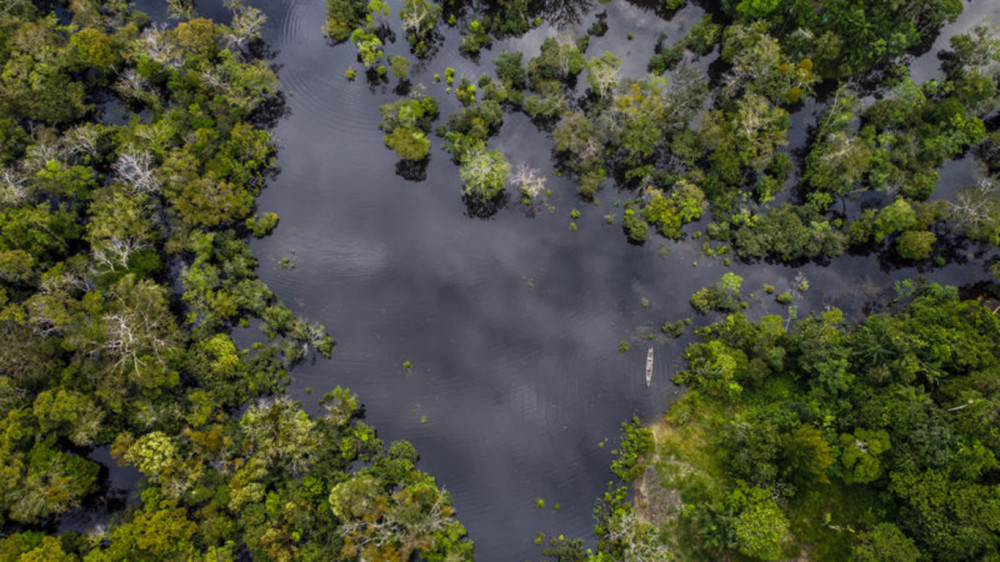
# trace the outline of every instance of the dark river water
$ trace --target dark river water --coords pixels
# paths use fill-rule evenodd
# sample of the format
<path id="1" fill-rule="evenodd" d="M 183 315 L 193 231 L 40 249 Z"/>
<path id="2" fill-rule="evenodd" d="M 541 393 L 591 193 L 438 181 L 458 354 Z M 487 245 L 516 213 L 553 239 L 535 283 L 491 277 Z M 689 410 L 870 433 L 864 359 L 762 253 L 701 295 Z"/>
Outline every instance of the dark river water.
<path id="1" fill-rule="evenodd" d="M 525 162 L 547 173 L 556 211 L 529 216 L 513 202 L 488 221 L 467 216 L 457 170 L 434 138 L 426 180 L 414 184 L 395 174 L 396 156 L 383 145 L 378 106 L 398 98 L 391 86 L 372 88 L 362 79 L 348 83 L 343 74 L 350 65 L 360 70 L 352 45 L 333 46 L 322 36 L 325 6 L 322 0 L 253 2 L 269 16 L 264 37 L 275 50 L 290 113 L 277 126 L 279 173 L 259 199 L 259 211 L 277 211 L 282 222 L 272 236 L 253 244 L 262 279 L 295 311 L 323 324 L 338 342 L 333 359 L 313 361 L 294 370 L 291 393 L 311 411 L 322 394 L 338 384 L 353 389 L 367 407 L 367 419 L 385 440 L 409 439 L 421 453 L 421 466 L 454 496 L 457 512 L 476 544 L 478 560 L 538 560 L 541 550 L 531 542 L 538 532 L 591 539 L 593 505 L 611 478 L 609 466 L 620 423 L 636 415 L 645 422 L 655 419 L 681 390 L 669 380 L 690 337 L 668 341 L 659 331 L 660 324 L 693 315 L 689 295 L 732 270 L 743 277 L 752 316 L 787 313 L 760 289 L 765 282 L 784 292 L 801 273 L 812 287 L 796 299 L 800 315 L 836 305 L 857 321 L 868 302 L 892 294 L 892 281 L 922 274 L 943 283 L 966 284 L 989 277 L 979 259 L 922 271 L 893 268 L 873 256 L 839 258 L 830 265 L 723 264 L 721 259 L 700 255 L 701 239 L 675 243 L 654 237 L 643 248 L 627 245 L 619 224 L 606 226 L 603 217 L 622 194 L 609 185 L 599 195 L 599 205 L 577 200 L 574 183 L 551 175 L 551 140 L 522 115 L 507 115 L 500 135 L 489 142 L 515 164 Z M 609 33 L 590 42 L 589 57 L 610 50 L 623 59 L 624 74 L 641 75 L 661 31 L 675 41 L 702 16 L 701 8 L 686 7 L 669 22 L 621 0 L 592 5 L 577 29 L 586 30 L 596 11 L 608 10 Z M 448 27 L 438 57 L 411 68 L 411 80 L 440 99 L 443 118 L 459 107 L 431 77 L 453 65 L 458 80 L 494 70 L 490 58 L 502 49 L 522 51 L 530 59 L 545 37 L 573 31 L 543 26 L 523 37 L 494 45 L 479 65 L 457 54 L 457 33 Z M 997 2 L 973 4 L 946 33 L 963 32 L 985 14 L 1000 14 Z M 916 61 L 914 74 L 924 80 L 937 74 L 935 51 L 947 44 L 940 39 L 931 53 Z M 972 164 L 951 165 L 941 182 L 952 186 L 973 181 Z M 792 141 L 803 142 L 815 105 L 796 114 Z M 643 383 L 646 348 L 656 349 L 655 373 L 650 389 Z M 398 41 L 386 49 L 389 54 L 409 54 L 391 4 Z M 226 17 L 219 5 L 198 4 L 201 15 Z M 161 6 L 141 6 L 157 20 L 164 16 Z M 577 231 L 570 230 L 572 208 L 581 210 Z M 291 259 L 294 270 L 277 266 L 283 256 Z M 618 353 L 620 340 L 632 343 L 629 353 Z"/>

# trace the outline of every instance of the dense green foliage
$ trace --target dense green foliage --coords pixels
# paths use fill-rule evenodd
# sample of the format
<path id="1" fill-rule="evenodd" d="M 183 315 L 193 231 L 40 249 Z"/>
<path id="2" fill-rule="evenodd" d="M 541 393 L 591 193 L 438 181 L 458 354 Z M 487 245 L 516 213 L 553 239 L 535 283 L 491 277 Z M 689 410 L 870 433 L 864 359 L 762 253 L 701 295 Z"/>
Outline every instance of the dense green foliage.
<path id="1" fill-rule="evenodd" d="M 460 169 L 460 173 L 464 186 L 464 193 L 474 198 L 489 201 L 495 199 L 503 193 L 506 188 L 506 179 L 511 167 L 502 154 L 495 150 L 483 150 L 470 155 L 463 159 Z"/>
<path id="2" fill-rule="evenodd" d="M 700 312 L 719 311 L 736 312 L 740 307 L 740 290 L 743 280 L 736 274 L 730 272 L 723 275 L 721 280 L 696 292 L 691 298 L 691 305 Z"/>
<path id="3" fill-rule="evenodd" d="M 282 108 L 275 73 L 260 53 L 261 12 L 234 2 L 232 26 L 189 17 L 168 30 L 119 2 L 78 0 L 64 7 L 65 22 L 27 2 L 7 2 L 0 10 L 0 330 L 0 560 L 232 560 L 250 555 L 259 559 L 405 559 L 417 551 L 427 560 L 470 559 L 472 546 L 453 514 L 450 496 L 414 466 L 418 455 L 407 442 L 384 445 L 361 420 L 358 398 L 339 388 L 326 397 L 326 411 L 312 418 L 282 395 L 289 371 L 311 348 L 329 357 L 334 344 L 323 328 L 293 314 L 257 277 L 246 237 L 266 235 L 278 222 L 273 212 L 254 217 L 254 201 L 274 160 L 275 146 L 265 126 Z M 46 535 L 62 515 L 104 495 L 98 468 L 89 453 L 106 445 L 119 463 L 141 472 L 141 504 L 120 511 L 91 535 Z M 250 349 L 238 348 L 231 331 L 254 321 L 265 338 Z M 117 103 L 132 112 L 126 124 L 112 124 L 103 113 Z"/>
<path id="4" fill-rule="evenodd" d="M 622 76 L 620 58 L 613 53 L 586 55 L 590 35 L 604 35 L 608 25 L 602 15 L 583 37 L 546 37 L 534 58 L 517 53 L 499 53 L 494 77 L 483 75 L 475 85 L 464 78 L 453 90 L 465 109 L 449 118 L 446 146 L 469 177 L 468 159 L 481 153 L 502 122 L 504 111 L 522 111 L 555 140 L 555 171 L 576 181 L 580 195 L 591 200 L 610 181 L 629 196 L 620 221 L 630 243 L 645 243 L 653 229 L 670 240 L 683 238 L 685 224 L 698 221 L 712 208 L 705 231 L 715 243 L 729 246 L 743 259 L 774 257 L 789 262 L 830 259 L 849 251 L 891 250 L 893 257 L 911 261 L 941 259 L 945 243 L 956 237 L 998 244 L 1000 196 L 993 178 L 1000 167 L 990 164 L 982 184 L 962 190 L 950 201 L 926 202 L 935 190 L 940 167 L 975 148 L 987 163 L 996 162 L 997 120 L 986 119 L 1000 102 L 997 85 L 1000 45 L 995 28 L 984 25 L 952 38 L 950 48 L 940 54 L 945 78 L 918 84 L 908 77 L 904 56 L 929 45 L 942 25 L 955 19 L 962 9 L 958 0 L 935 0 L 917 3 L 774 0 L 732 1 L 715 6 L 684 36 L 672 42 L 660 35 L 646 77 Z M 449 23 L 463 26 L 460 51 L 474 57 L 496 37 L 526 32 L 537 7 L 503 2 L 470 12 L 462 2 L 443 6 Z M 815 95 L 820 85 L 827 92 L 800 161 L 794 160 L 787 146 L 792 114 Z M 378 27 L 369 3 L 365 22 L 355 31 L 362 61 L 369 67 L 382 61 L 381 41 L 374 55 L 362 46 L 387 37 L 387 27 Z M 718 53 L 716 77 L 676 65 L 684 58 L 713 56 Z M 898 205 L 910 205 L 916 218 L 908 223 L 887 223 Z M 882 193 L 848 214 L 849 200 L 864 192 Z M 668 17 L 684 2 L 670 2 L 661 15 Z M 790 198 L 782 194 L 791 176 L 797 181 Z M 419 12 L 434 20 L 438 11 L 424 6 Z M 584 77 L 589 88 L 578 96 L 577 81 Z M 493 174 L 520 168 L 496 165 Z M 491 189 L 464 192 L 497 193 L 499 178 Z M 331 8 L 329 17 L 339 21 L 338 9 Z M 506 179 L 519 186 L 519 176 Z"/>
<path id="5" fill-rule="evenodd" d="M 327 0 L 327 20 L 323 31 L 336 41 L 344 41 L 351 37 L 353 31 L 364 23 L 366 14 L 366 6 L 364 2 L 353 0 Z"/>
<path id="6" fill-rule="evenodd" d="M 427 96 L 417 96 L 411 99 L 399 101 L 384 105 L 380 108 L 383 120 L 381 127 L 385 133 L 384 140 L 386 146 L 394 150 L 399 157 L 405 160 L 418 161 L 425 159 L 428 155 L 430 144 L 427 134 L 433 121 L 438 115 L 437 101 L 433 97 Z"/>
<path id="7" fill-rule="evenodd" d="M 1000 400 L 996 385 L 1000 375 L 1000 320 L 978 302 L 960 302 L 954 289 L 921 284 L 898 311 L 872 315 L 860 326 L 848 331 L 836 309 L 808 318 L 786 331 L 783 319 L 769 316 L 755 325 L 736 315 L 700 332 L 706 342 L 692 345 L 687 353 L 688 367 L 676 377 L 691 389 L 667 417 L 670 425 L 694 424 L 692 431 L 702 433 L 720 469 L 708 491 L 683 490 L 690 507 L 677 524 L 689 536 L 701 536 L 700 547 L 717 553 L 734 547 L 746 553 L 738 541 L 713 545 L 705 539 L 708 520 L 730 524 L 738 537 L 740 515 L 712 496 L 747 486 L 763 489 L 780 504 L 792 531 L 788 548 L 805 548 L 819 558 L 844 559 L 851 550 L 859 560 L 889 541 L 900 544 L 903 552 L 918 550 L 933 559 L 981 560 L 997 556 L 1000 545 L 1000 490 L 996 483 L 1000 446 L 996 431 Z M 780 550 L 758 558 L 775 559 Z"/>
<path id="8" fill-rule="evenodd" d="M 674 377 L 689 389 L 652 430 L 626 424 L 613 472 L 639 489 L 638 497 L 629 503 L 623 489 L 612 485 L 596 509 L 598 550 L 585 555 L 580 541 L 554 541 L 547 554 L 563 560 L 646 559 L 636 553 L 660 552 L 658 559 L 788 559 L 804 557 L 814 560 L 992 560 L 1000 554 L 1000 433 L 1000 317 L 978 302 L 960 300 L 954 288 L 907 282 L 899 286 L 900 297 L 889 310 L 871 315 L 859 326 L 848 328 L 839 310 L 831 309 L 798 322 L 770 315 L 755 323 L 737 313 L 698 331 L 703 341 L 691 344 L 685 354 L 686 368 Z M 636 532 L 622 532 L 620 525 L 627 520 Z"/>
<path id="9" fill-rule="evenodd" d="M 349 39 L 356 47 L 359 61 L 368 69 L 376 68 L 377 76 L 384 76 L 386 68 L 381 63 L 388 58 L 384 54 L 385 43 L 393 41 L 389 25 L 391 9 L 387 3 L 381 0 L 327 0 L 327 19 L 323 29 L 324 33 L 335 41 L 341 42 Z M 442 8 L 436 3 L 426 0 L 404 0 L 398 15 L 412 52 L 422 59 L 430 56 L 440 39 L 436 29 Z M 391 61 L 406 60 L 402 55 L 395 55 Z M 400 79 L 406 79 L 405 73 L 397 73 Z"/>
<path id="10" fill-rule="evenodd" d="M 841 77 L 862 74 L 932 40 L 940 26 L 956 19 L 963 9 L 959 0 L 931 0 L 916 2 L 896 2 L 889 0 L 880 0 L 864 2 L 826 1 L 818 5 L 798 0 L 723 0 L 727 14 L 742 22 L 758 20 L 765 22 L 773 33 L 782 37 L 783 46 L 801 55 L 816 60 L 824 76 Z"/>
<path id="11" fill-rule="evenodd" d="M 312 417 L 282 394 L 290 369 L 312 349 L 329 357 L 334 344 L 323 328 L 297 316 L 257 279 L 246 237 L 267 235 L 279 221 L 274 213 L 253 214 L 276 150 L 266 126 L 282 108 L 276 75 L 260 54 L 261 12 L 233 1 L 229 26 L 194 17 L 187 2 L 170 2 L 181 21 L 168 30 L 114 0 L 77 0 L 57 5 L 10 0 L 0 11 L 0 560 L 472 559 L 472 548 L 445 492 L 415 466 L 418 454 L 407 442 L 383 443 L 362 419 L 358 397 L 339 387 L 324 398 L 324 412 Z M 631 195 L 622 210 L 622 229 L 632 242 L 643 243 L 653 230 L 672 240 L 712 210 L 708 234 L 744 256 L 810 260 L 889 243 L 902 260 L 934 257 L 938 237 L 953 235 L 1000 246 L 997 108 L 1000 41 L 986 25 L 954 38 L 943 58 L 944 79 L 917 84 L 896 64 L 962 11 L 958 0 L 910 2 L 726 0 L 674 44 L 659 39 L 646 78 L 620 77 L 621 59 L 612 53 L 586 55 L 590 38 L 546 38 L 533 58 L 506 52 L 497 57 L 495 75 L 453 85 L 462 108 L 441 129 L 471 205 L 500 205 L 509 182 L 529 201 L 542 193 L 544 181 L 487 146 L 508 111 L 522 111 L 553 137 L 558 171 L 576 179 L 581 197 L 592 199 L 609 179 Z M 807 556 L 832 560 L 991 559 L 1000 557 L 1000 319 L 976 302 L 960 302 L 955 290 L 929 285 L 908 289 L 907 302 L 850 330 L 835 309 L 799 322 L 772 316 L 753 323 L 737 313 L 701 332 L 676 380 L 691 389 L 656 431 L 627 423 L 612 469 L 621 481 L 653 478 L 679 495 L 681 507 L 659 519 L 629 505 L 624 487 L 612 485 L 597 509 L 598 560 L 667 559 L 672 551 L 699 558 Z M 412 54 L 428 58 L 440 43 L 439 22 L 460 25 L 460 52 L 474 58 L 496 38 L 524 33 L 538 23 L 543 6 L 517 0 L 494 2 L 471 14 L 462 3 L 404 0 L 398 15 Z M 328 0 L 327 36 L 352 43 L 374 82 L 390 72 L 406 83 L 411 61 L 391 48 L 390 6 L 381 0 Z M 91 452 L 106 445 L 119 463 L 141 473 L 141 502 L 114 514 L 107 528 L 88 536 L 49 533 L 61 516 L 100 496 L 104 484 Z M 426 163 L 438 101 L 419 93 L 381 107 L 386 144 L 405 161 Z M 831 93 L 805 149 L 797 200 L 770 206 L 796 167 L 786 150 L 791 115 L 823 79 Z M 951 201 L 931 201 L 939 167 L 974 148 L 987 166 L 982 183 L 959 190 Z M 742 279 L 730 273 L 690 299 L 697 311 L 738 312 Z M 714 84 L 694 71 L 672 71 L 684 56 L 709 56 L 718 47 L 722 79 Z M 849 217 L 835 207 L 862 192 L 883 193 L 880 202 Z M 545 553 L 567 559 L 582 558 L 580 541 L 553 539 Z M 232 331 L 255 324 L 265 337 L 251 349 L 239 349 Z M 105 114 L 115 104 L 130 111 L 128 123 L 114 124 Z M 872 80 L 883 90 L 874 98 L 850 77 Z M 669 0 L 660 10 L 677 10 L 684 2 Z"/>

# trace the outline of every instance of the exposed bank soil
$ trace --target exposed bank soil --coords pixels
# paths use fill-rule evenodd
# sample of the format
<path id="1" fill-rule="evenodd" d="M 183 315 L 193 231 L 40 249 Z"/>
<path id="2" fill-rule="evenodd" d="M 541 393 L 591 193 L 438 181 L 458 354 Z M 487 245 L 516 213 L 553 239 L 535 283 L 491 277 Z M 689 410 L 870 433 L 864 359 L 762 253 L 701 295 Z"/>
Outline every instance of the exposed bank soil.
<path id="1" fill-rule="evenodd" d="M 667 488 L 663 486 L 654 465 L 649 465 L 642 476 L 635 481 L 632 488 L 632 505 L 640 520 L 648 522 L 657 527 L 676 519 L 683 508 L 683 503 L 680 490 L 675 488 Z M 682 465 L 686 464 L 671 460 L 666 462 Z M 688 465 L 681 469 L 689 471 L 694 469 Z"/>
<path id="2" fill-rule="evenodd" d="M 641 477 L 632 482 L 632 505 L 640 519 L 658 527 L 676 520 L 682 511 L 684 506 L 680 484 L 692 474 L 701 471 L 689 463 L 670 458 L 663 458 L 660 453 L 660 444 L 668 428 L 666 420 L 661 420 L 652 425 L 655 446 L 653 457 L 648 459 L 646 468 Z"/>

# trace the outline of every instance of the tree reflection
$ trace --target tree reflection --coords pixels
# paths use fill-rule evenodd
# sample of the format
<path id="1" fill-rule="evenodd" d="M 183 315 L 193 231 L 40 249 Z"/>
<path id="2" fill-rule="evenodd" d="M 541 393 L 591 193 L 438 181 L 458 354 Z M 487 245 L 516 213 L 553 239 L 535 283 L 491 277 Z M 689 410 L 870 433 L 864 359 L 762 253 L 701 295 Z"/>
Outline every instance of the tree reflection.
<path id="1" fill-rule="evenodd" d="M 427 179 L 427 169 L 430 158 L 429 156 L 418 161 L 413 161 L 402 159 L 396 162 L 395 173 L 399 176 L 408 181 L 419 183 Z"/>
<path id="2" fill-rule="evenodd" d="M 683 2 L 675 2 L 660 0 L 627 0 L 629 4 L 637 7 L 645 11 L 654 13 L 661 18 L 668 21 L 686 4 Z M 699 5 L 711 4 L 715 2 L 700 2 Z M 673 4 L 680 4 L 680 7 L 672 7 Z M 712 11 L 707 6 L 706 11 Z"/>
<path id="3" fill-rule="evenodd" d="M 591 0 L 532 0 L 531 5 L 531 13 L 558 27 L 566 27 L 578 25 L 582 20 L 592 9 L 595 3 Z"/>
<path id="4" fill-rule="evenodd" d="M 462 198 L 466 206 L 467 213 L 469 217 L 488 220 L 494 217 L 507 203 L 509 199 L 509 194 L 505 192 L 500 195 L 489 200 L 485 200 L 474 195 L 464 194 Z"/>
<path id="5" fill-rule="evenodd" d="M 496 27 L 502 28 L 519 29 L 523 23 L 515 23 L 515 19 L 528 21 L 539 18 L 550 24 L 563 28 L 578 25 L 594 6 L 593 0 L 501 0 L 494 2 L 483 2 L 482 11 L 506 21 L 509 25 L 502 24 Z M 454 9 L 454 13 L 459 16 L 464 13 L 464 9 Z M 446 8 L 445 18 L 451 10 Z M 502 32 L 498 35 L 506 35 Z"/>

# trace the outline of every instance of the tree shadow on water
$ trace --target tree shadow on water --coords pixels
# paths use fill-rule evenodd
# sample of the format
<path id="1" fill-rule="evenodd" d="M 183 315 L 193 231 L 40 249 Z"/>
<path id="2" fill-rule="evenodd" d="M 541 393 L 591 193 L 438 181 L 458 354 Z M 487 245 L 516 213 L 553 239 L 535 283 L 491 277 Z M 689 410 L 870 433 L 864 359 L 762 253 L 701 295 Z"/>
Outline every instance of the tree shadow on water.
<path id="1" fill-rule="evenodd" d="M 505 192 L 492 199 L 486 200 L 476 196 L 467 194 L 463 194 L 462 199 L 466 206 L 467 215 L 471 218 L 478 218 L 484 220 L 488 220 L 494 217 L 500 209 L 506 205 L 509 199 L 509 194 Z"/>
<path id="2" fill-rule="evenodd" d="M 378 89 L 385 86 L 389 82 L 389 78 L 385 72 L 379 73 L 377 69 L 373 67 L 365 70 L 365 78 L 369 88 L 370 92 L 374 92 Z"/>
<path id="3" fill-rule="evenodd" d="M 403 97 L 408 96 L 412 89 L 412 82 L 408 79 L 401 79 L 393 90 L 393 93 L 398 96 Z"/>
<path id="4" fill-rule="evenodd" d="M 578 25 L 588 13 L 592 11 L 595 3 L 591 0 L 533 0 L 530 4 L 530 13 L 537 15 L 558 28 L 563 28 Z"/>
<path id="5" fill-rule="evenodd" d="M 279 90 L 273 95 L 267 97 L 253 110 L 249 118 L 250 122 L 267 129 L 272 129 L 276 126 L 278 121 L 282 118 L 290 115 L 291 111 L 284 92 Z"/>
<path id="6" fill-rule="evenodd" d="M 429 156 L 418 161 L 414 161 L 402 159 L 396 162 L 395 174 L 408 181 L 417 183 L 425 181 L 427 176 L 427 169 L 430 158 Z"/>

